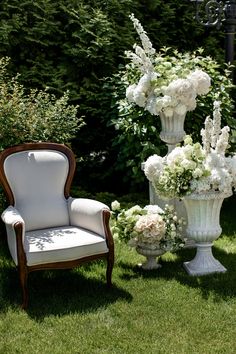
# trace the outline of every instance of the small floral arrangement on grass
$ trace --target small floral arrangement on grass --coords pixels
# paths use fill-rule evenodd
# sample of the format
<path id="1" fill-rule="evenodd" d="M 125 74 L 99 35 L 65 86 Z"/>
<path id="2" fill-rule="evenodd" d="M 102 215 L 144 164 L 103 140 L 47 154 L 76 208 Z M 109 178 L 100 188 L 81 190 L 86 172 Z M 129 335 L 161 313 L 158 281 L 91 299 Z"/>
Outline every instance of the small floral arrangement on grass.
<path id="1" fill-rule="evenodd" d="M 200 58 L 196 55 L 187 53 L 181 54 L 176 50 L 173 55 L 168 55 L 168 48 L 162 53 L 157 53 L 139 21 L 132 14 L 130 17 L 142 43 L 142 47 L 136 44 L 134 46 L 134 51 L 126 51 L 125 54 L 131 60 L 130 64 L 126 65 L 126 75 L 125 79 L 128 84 L 126 91 L 126 97 L 129 102 L 142 107 L 153 115 L 158 115 L 163 112 L 166 116 L 171 117 L 176 113 L 178 115 L 184 115 L 188 111 L 193 111 L 197 106 L 196 99 L 198 95 L 205 95 L 209 92 L 211 84 L 211 80 L 208 74 L 199 67 Z"/>
<path id="2" fill-rule="evenodd" d="M 150 249 L 162 249 L 166 251 L 174 251 L 184 246 L 184 240 L 182 236 L 182 228 L 185 222 L 183 218 L 178 218 L 173 206 L 166 205 L 164 210 L 156 205 L 148 205 L 143 208 L 138 205 L 136 205 L 128 209 L 122 209 L 118 200 L 111 203 L 112 215 L 112 224 L 111 229 L 114 237 L 129 244 L 132 247 L 141 246 Z"/>
<path id="3" fill-rule="evenodd" d="M 207 117 L 205 121 L 205 129 L 201 129 L 202 145 L 199 142 L 194 144 L 190 136 L 185 136 L 183 147 L 177 147 L 165 157 L 161 157 L 157 155 L 150 156 L 145 163 L 144 173 L 153 186 L 156 192 L 160 197 L 168 199 L 185 196 L 192 193 L 199 194 L 211 191 L 213 192 L 218 191 L 228 195 L 232 195 L 232 190 L 236 185 L 236 155 L 226 157 L 226 151 L 229 145 L 229 127 L 226 126 L 221 129 L 221 103 L 218 101 L 214 101 L 213 118 Z"/>

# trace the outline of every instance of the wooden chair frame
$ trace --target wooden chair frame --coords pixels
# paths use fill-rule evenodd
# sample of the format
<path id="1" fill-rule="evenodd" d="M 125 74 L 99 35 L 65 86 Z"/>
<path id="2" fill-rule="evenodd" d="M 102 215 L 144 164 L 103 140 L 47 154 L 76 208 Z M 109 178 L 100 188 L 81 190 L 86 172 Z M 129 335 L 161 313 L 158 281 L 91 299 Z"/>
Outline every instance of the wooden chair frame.
<path id="1" fill-rule="evenodd" d="M 109 251 L 106 253 L 85 257 L 71 261 L 42 264 L 31 266 L 27 266 L 26 256 L 23 245 L 22 237 L 23 229 L 23 224 L 19 221 L 14 224 L 14 228 L 16 235 L 17 249 L 18 265 L 18 269 L 23 298 L 22 308 L 25 309 L 28 305 L 29 296 L 28 287 L 28 274 L 33 271 L 39 270 L 60 269 L 70 269 L 78 266 L 86 262 L 98 259 L 106 259 L 107 263 L 106 276 L 107 286 L 111 288 L 112 282 L 112 273 L 114 262 L 114 244 L 112 235 L 109 227 L 110 211 L 108 210 L 103 210 L 102 213 L 104 227 L 107 246 Z M 66 146 L 62 144 L 50 143 L 42 142 L 44 143 L 27 143 L 8 148 L 0 154 L 0 180 L 7 197 L 8 203 L 13 206 L 15 203 L 14 196 L 4 171 L 4 162 L 6 158 L 12 154 L 29 150 L 55 150 L 61 152 L 67 156 L 69 163 L 69 169 L 67 178 L 64 189 L 64 195 L 67 200 L 70 196 L 70 191 L 71 185 L 75 171 L 76 165 L 75 157 L 72 151 Z"/>

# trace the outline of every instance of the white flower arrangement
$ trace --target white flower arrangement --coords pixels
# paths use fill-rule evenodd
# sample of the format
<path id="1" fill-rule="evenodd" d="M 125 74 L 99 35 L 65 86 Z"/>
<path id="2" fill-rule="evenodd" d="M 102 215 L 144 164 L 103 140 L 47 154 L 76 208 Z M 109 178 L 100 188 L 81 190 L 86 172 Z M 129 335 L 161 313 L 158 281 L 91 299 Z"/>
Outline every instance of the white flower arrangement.
<path id="1" fill-rule="evenodd" d="M 201 129 L 202 145 L 199 142 L 194 144 L 190 136 L 185 136 L 183 147 L 177 147 L 165 157 L 161 157 L 157 155 L 150 156 L 145 163 L 144 173 L 153 186 L 156 192 L 160 197 L 168 199 L 185 196 L 192 193 L 198 194 L 211 191 L 214 192 L 218 191 L 228 195 L 232 195 L 232 188 L 236 188 L 236 156 L 225 156 L 229 143 L 229 127 L 226 126 L 221 129 L 221 110 L 219 101 L 215 101 L 213 109 L 213 119 L 207 117 L 205 121 L 205 129 Z"/>
<path id="2" fill-rule="evenodd" d="M 112 222 L 111 229 L 114 237 L 129 244 L 132 247 L 140 246 L 152 249 L 160 248 L 166 251 L 173 251 L 184 246 L 184 240 L 182 237 L 182 227 L 185 222 L 183 218 L 178 218 L 177 215 L 172 206 L 166 205 L 164 210 L 156 205 L 148 205 L 143 208 L 141 208 L 138 204 L 128 209 L 121 209 L 119 201 L 114 201 L 111 205 L 112 213 Z"/>
<path id="3" fill-rule="evenodd" d="M 162 111 L 166 116 L 171 117 L 176 113 L 183 116 L 188 111 L 193 111 L 196 107 L 196 99 L 198 95 L 204 95 L 209 92 L 211 84 L 211 80 L 208 74 L 202 70 L 198 68 L 198 58 L 194 56 L 192 57 L 187 53 L 182 55 L 177 51 L 175 51 L 175 56 L 163 55 L 163 53 L 157 53 L 153 47 L 151 42 L 139 21 L 132 14 L 130 17 L 142 43 L 142 47 L 136 44 L 134 46 L 134 52 L 130 51 L 126 51 L 126 56 L 132 61 L 126 67 L 128 82 L 128 86 L 126 90 L 126 97 L 129 102 L 137 105 L 148 111 L 153 115 L 159 115 Z"/>

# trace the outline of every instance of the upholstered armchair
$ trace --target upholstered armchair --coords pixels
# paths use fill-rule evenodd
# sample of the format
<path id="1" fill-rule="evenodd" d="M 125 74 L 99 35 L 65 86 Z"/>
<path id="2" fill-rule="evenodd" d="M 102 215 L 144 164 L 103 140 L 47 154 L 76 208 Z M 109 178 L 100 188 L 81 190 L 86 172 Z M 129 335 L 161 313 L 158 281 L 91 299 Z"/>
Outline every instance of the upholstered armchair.
<path id="1" fill-rule="evenodd" d="M 106 275 L 107 285 L 111 287 L 111 280 L 114 261 L 114 247 L 112 235 L 109 227 L 110 209 L 104 204 L 94 200 L 82 198 L 71 198 L 70 193 L 70 188 L 75 169 L 75 158 L 72 151 L 66 145 L 50 143 L 28 143 L 6 149 L 0 155 L 0 180 L 8 199 L 9 205 L 2 215 L 2 219 L 6 226 L 7 238 L 10 253 L 18 269 L 23 296 L 22 308 L 26 308 L 28 304 L 28 292 L 27 279 L 30 272 L 35 270 L 59 268 L 73 268 L 84 262 L 90 261 L 102 258 L 106 259 L 107 263 Z"/>

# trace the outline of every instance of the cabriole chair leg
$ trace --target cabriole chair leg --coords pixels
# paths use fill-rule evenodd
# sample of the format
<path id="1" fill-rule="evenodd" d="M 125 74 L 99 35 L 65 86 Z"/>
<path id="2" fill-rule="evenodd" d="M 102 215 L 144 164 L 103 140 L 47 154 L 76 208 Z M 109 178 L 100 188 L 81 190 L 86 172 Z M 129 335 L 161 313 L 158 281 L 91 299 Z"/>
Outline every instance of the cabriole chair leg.
<path id="1" fill-rule="evenodd" d="M 23 270 L 19 270 L 20 281 L 22 292 L 22 296 L 23 300 L 22 305 L 21 304 L 22 309 L 26 309 L 28 306 L 29 295 L 28 294 L 28 286 L 27 282 L 28 278 L 28 274 L 27 271 Z"/>

